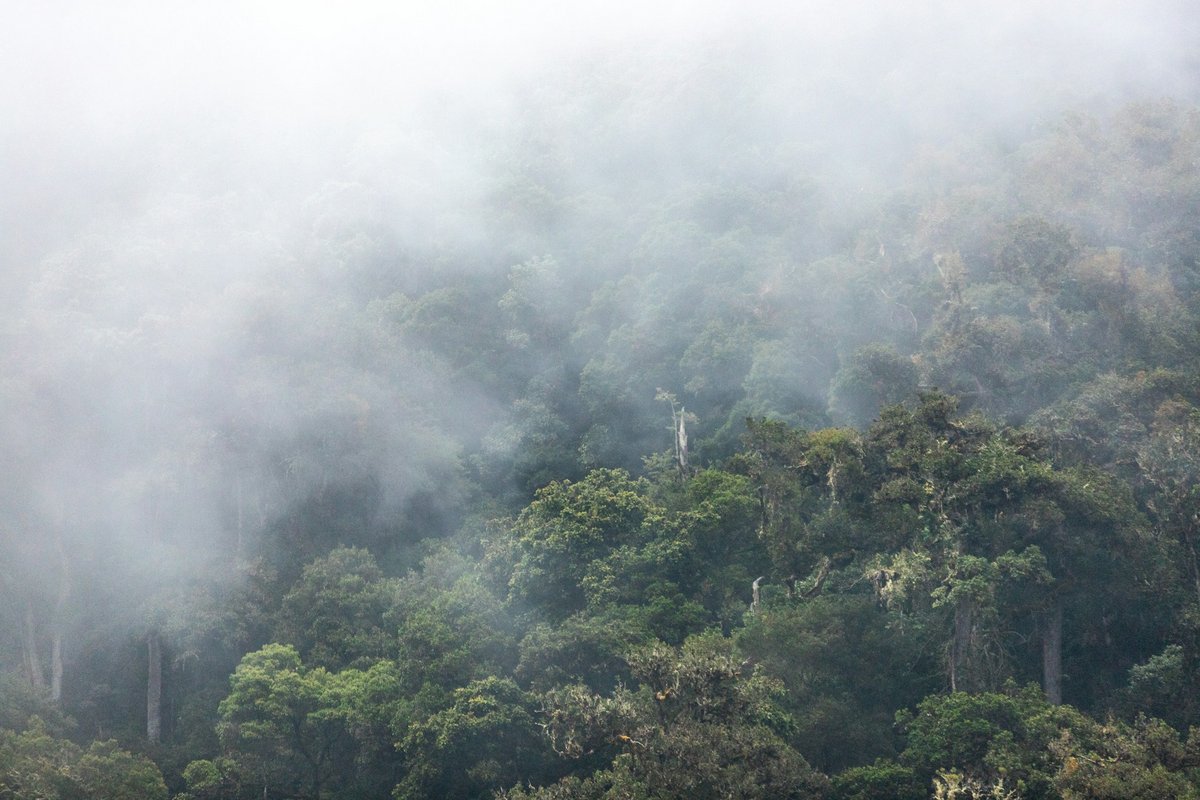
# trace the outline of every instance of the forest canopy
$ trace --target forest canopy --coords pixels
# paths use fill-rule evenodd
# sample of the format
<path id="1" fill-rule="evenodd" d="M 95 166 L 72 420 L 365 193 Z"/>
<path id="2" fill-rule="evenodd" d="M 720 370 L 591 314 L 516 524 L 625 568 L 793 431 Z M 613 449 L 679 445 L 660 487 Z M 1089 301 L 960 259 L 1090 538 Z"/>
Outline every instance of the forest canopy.
<path id="1" fill-rule="evenodd" d="M 953 799 L 1200 798 L 1200 82 L 1186 3 L 1084 15 L 1020 2 L 999 10 L 917 3 L 902 10 L 698 7 L 689 15 L 625 6 L 402 14 L 352 4 L 334 15 L 251 3 L 237 21 L 197 8 L 181 23 L 159 8 L 21 12 L 0 39 L 0 101 L 14 113 L 0 137 L 0 228 L 0 445 L 0 797 L 224 800 L 748 798 Z"/>

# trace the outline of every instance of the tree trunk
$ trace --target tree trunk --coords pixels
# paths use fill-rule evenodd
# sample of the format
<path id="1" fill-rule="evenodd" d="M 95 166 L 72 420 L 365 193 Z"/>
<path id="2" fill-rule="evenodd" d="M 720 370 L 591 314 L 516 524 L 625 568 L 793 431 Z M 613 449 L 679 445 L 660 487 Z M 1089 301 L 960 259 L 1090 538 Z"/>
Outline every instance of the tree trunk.
<path id="1" fill-rule="evenodd" d="M 236 548 L 235 555 L 237 559 L 240 559 L 243 551 L 244 541 L 245 515 L 244 483 L 240 468 L 235 472 L 236 522 Z"/>
<path id="2" fill-rule="evenodd" d="M 55 548 L 59 560 L 60 574 L 59 592 L 56 601 L 53 625 L 51 661 L 51 696 L 54 701 L 61 701 L 63 673 L 63 641 L 67 615 L 67 605 L 70 597 L 71 587 L 70 567 L 63 541 L 60 527 L 55 539 Z"/>
<path id="3" fill-rule="evenodd" d="M 23 632 L 23 657 L 24 667 L 30 684 L 35 690 L 44 691 L 46 687 L 45 676 L 43 672 L 38 651 L 37 630 L 35 622 L 32 599 L 26 598 L 25 606 Z"/>
<path id="4" fill-rule="evenodd" d="M 155 630 L 150 632 L 147 637 L 148 653 L 147 700 L 147 711 L 146 730 L 147 740 L 152 744 L 160 743 L 162 717 L 161 710 L 162 688 L 162 663 L 161 642 L 159 633 Z"/>
<path id="5" fill-rule="evenodd" d="M 1055 597 L 1052 608 L 1045 613 L 1043 621 L 1042 646 L 1043 652 L 1043 685 L 1048 702 L 1054 705 L 1062 704 L 1062 639 L 1063 605 L 1061 597 Z"/>
<path id="6" fill-rule="evenodd" d="M 50 687 L 51 699 L 56 702 L 60 702 L 62 698 L 63 660 L 62 650 L 63 640 L 63 634 L 60 627 L 55 628 L 53 635 L 51 658 L 51 680 Z"/>
<path id="7" fill-rule="evenodd" d="M 949 670 L 950 688 L 952 692 L 969 690 L 968 661 L 973 621 L 973 607 L 970 600 L 964 597 L 959 599 L 955 607 L 954 631 L 950 649 Z"/>
<path id="8" fill-rule="evenodd" d="M 677 433 L 676 439 L 678 463 L 682 474 L 686 477 L 688 466 L 688 438 L 686 430 L 686 424 L 685 411 L 682 406 L 678 420 Z"/>

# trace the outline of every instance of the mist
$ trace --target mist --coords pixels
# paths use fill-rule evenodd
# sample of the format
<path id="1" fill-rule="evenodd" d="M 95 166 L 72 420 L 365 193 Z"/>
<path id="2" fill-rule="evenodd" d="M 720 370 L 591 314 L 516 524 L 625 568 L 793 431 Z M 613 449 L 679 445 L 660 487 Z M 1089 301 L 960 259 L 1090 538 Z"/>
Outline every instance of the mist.
<path id="1" fill-rule="evenodd" d="M 1141 213 L 1176 236 L 1189 211 L 1126 208 L 1121 189 L 1095 189 L 1128 214 L 1101 219 L 1074 194 L 1021 185 L 1061 164 L 1066 129 L 1086 132 L 1143 103 L 1164 118 L 1187 117 L 1200 99 L 1199 15 L 1189 2 L 1117 3 L 481 3 L 153 3 L 11 3 L 0 36 L 0 448 L 7 470 L 0 497 L 4 611 L 0 664 L 14 669 L 38 647 L 82 669 L 85 643 L 160 629 L 187 640 L 188 591 L 224 598 L 259 580 L 284 586 L 336 545 L 364 546 L 392 573 L 418 568 L 434 543 L 481 529 L 483 519 L 515 513 L 539 486 L 601 466 L 640 470 L 672 443 L 654 389 L 674 391 L 699 415 L 692 435 L 700 457 L 732 454 L 747 416 L 774 416 L 802 426 L 870 422 L 831 388 L 857 349 L 885 340 L 918 369 L 945 378 L 919 356 L 934 322 L 913 311 L 946 257 L 980 265 L 998 233 L 968 231 L 971 207 L 1014 220 L 1031 211 L 1072 229 L 1078 247 L 1125 246 L 1139 291 L 1173 314 L 1177 298 L 1154 281 L 1170 263 L 1168 236 L 1136 238 Z M 991 395 L 978 408 L 1023 422 L 1039 408 Z M 894 294 L 902 261 L 928 281 L 910 295 Z M 969 221 L 952 230 L 935 212 Z"/>
<path id="2" fill-rule="evenodd" d="M 264 3 L 215 5 L 54 3 L 17 9 L 3 35 L 2 258 L 7 379 L 19 388 L 6 405 L 6 444 L 20 451 L 21 474 L 48 493 L 69 490 L 96 498 L 106 482 L 163 479 L 153 460 L 232 421 L 248 436 L 299 437 L 343 398 L 388 418 L 418 417 L 428 434 L 403 433 L 376 454 L 389 492 L 424 485 L 506 414 L 506 399 L 396 340 L 389 371 L 404 373 L 404 390 L 379 385 L 381 366 L 333 349 L 318 328 L 331 309 L 347 304 L 369 318 L 371 299 L 426 290 L 446 274 L 504 275 L 514 264 L 551 254 L 570 293 L 540 300 L 580 309 L 605 275 L 687 261 L 688 241 L 646 235 L 694 187 L 737 182 L 818 196 L 842 217 L 808 229 L 805 256 L 825 256 L 927 147 L 990 131 L 999 154 L 1067 111 L 1103 112 L 1136 97 L 1194 98 L 1196 59 L 1187 4 L 1159 4 L 1132 12 L 1115 3 L 1083 9 L 919 3 L 879 10 L 870 4 L 657 5 L 465 4 L 444 10 Z M 198 531 L 221 523 L 191 485 L 173 524 Z M 561 198 L 552 206 L 536 194 L 548 188 Z"/>

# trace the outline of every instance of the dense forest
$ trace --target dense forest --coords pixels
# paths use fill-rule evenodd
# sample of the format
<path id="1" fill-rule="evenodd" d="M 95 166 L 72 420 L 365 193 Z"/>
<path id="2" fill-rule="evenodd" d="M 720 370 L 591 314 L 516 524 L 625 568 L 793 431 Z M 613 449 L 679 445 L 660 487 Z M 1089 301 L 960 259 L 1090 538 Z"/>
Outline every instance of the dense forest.
<path id="1" fill-rule="evenodd" d="M 332 101 L 319 127 L 288 105 L 230 120 L 223 100 L 136 134 L 70 97 L 46 120 L 13 124 L 0 165 L 13 191 L 0 204 L 0 271 L 0 798 L 195 800 L 827 798 L 831 800 L 1200 798 L 1200 68 L 1156 39 L 1157 61 L 1121 18 L 1098 25 L 1016 13 L 999 20 L 933 7 L 860 15 L 836 30 L 746 25 L 598 46 L 509 73 L 476 92 L 447 83 L 418 100 L 374 74 L 369 111 Z M 1165 17 L 1153 35 L 1198 22 L 1187 10 Z M 1023 44 L 1003 66 L 971 54 Z M 29 99 L 4 80 L 6 105 Z M 87 121 L 79 142 L 63 114 Z M 237 101 L 260 109 L 259 86 Z M 910 14 L 904 43 L 890 26 Z"/>

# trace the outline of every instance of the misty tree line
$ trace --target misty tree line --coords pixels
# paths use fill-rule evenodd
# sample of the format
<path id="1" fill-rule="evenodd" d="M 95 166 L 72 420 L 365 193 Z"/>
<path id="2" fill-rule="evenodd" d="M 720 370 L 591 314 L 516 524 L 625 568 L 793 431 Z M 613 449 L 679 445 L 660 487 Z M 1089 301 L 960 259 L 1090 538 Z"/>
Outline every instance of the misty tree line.
<path id="1" fill-rule="evenodd" d="M 617 82 L 616 101 L 578 75 L 529 102 L 520 124 L 498 136 L 473 238 L 446 216 L 404 232 L 386 223 L 397 206 L 384 177 L 330 183 L 278 219 L 265 219 L 254 195 L 164 195 L 133 219 L 94 230 L 38 265 L 18 313 L 3 321 L 2 425 L 0 795 L 7 797 L 618 798 L 1196 797 L 1200 786 L 1200 567 L 1196 478 L 1200 447 L 1200 110 L 1163 101 L 1057 116 L 1030 130 L 913 143 L 859 184 L 769 116 L 778 97 L 750 97 L 736 72 L 697 83 Z"/>

